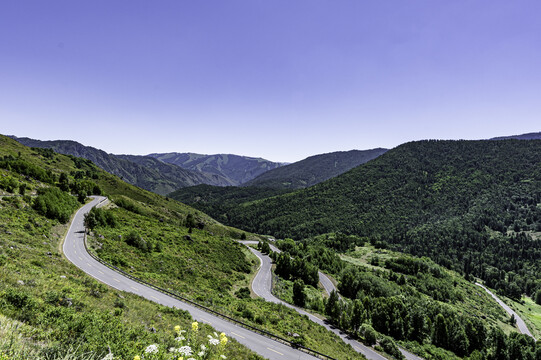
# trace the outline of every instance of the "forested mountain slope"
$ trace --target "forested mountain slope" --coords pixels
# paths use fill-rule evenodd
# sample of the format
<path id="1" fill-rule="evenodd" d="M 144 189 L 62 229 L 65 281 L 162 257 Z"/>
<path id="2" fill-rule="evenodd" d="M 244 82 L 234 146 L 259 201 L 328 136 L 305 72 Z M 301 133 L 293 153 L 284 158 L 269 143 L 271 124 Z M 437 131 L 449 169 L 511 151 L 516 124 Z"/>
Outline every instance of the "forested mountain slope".
<path id="1" fill-rule="evenodd" d="M 187 187 L 179 189 L 169 194 L 168 197 L 189 205 L 211 216 L 218 221 L 226 223 L 229 221 L 228 217 L 230 212 L 235 212 L 235 209 L 242 204 L 286 193 L 293 191 L 288 189 L 266 188 L 252 186 L 246 187 L 231 186 L 221 187 L 206 185 L 196 185 L 198 186 Z"/>
<path id="2" fill-rule="evenodd" d="M 185 169 L 219 175 L 229 179 L 232 185 L 239 185 L 252 179 L 267 171 L 277 168 L 284 164 L 269 161 L 261 158 L 257 158 L 228 154 L 205 155 L 190 153 L 154 153 L 148 155 L 164 162 L 177 165 Z"/>
<path id="3" fill-rule="evenodd" d="M 317 155 L 309 157 L 303 160 L 274 169 L 260 175 L 254 179 L 243 184 L 243 186 L 248 186 L 283 189 L 298 189 L 308 187 L 337 176 L 353 168 L 369 161 L 385 153 L 387 149 L 378 148 L 364 151 L 359 150 L 343 151 Z"/>
<path id="4" fill-rule="evenodd" d="M 146 158 L 144 157 L 130 158 L 109 154 L 101 150 L 72 141 L 67 140 L 45 141 L 26 138 L 11 137 L 22 144 L 30 147 L 49 148 L 59 153 L 81 157 L 90 160 L 101 168 L 110 173 L 118 176 L 126 182 L 163 195 L 182 187 L 197 185 L 202 183 L 222 186 L 231 185 L 229 181 L 219 175 L 190 171 L 177 166 L 160 162 L 150 157 Z"/>
<path id="5" fill-rule="evenodd" d="M 289 164 L 266 172 L 238 187 L 220 187 L 205 185 L 181 188 L 169 194 L 171 198 L 190 205 L 204 212 L 221 221 L 227 222 L 230 210 L 242 204 L 294 191 L 300 188 L 308 187 L 343 173 L 358 165 L 369 161 L 386 152 L 386 149 L 374 149 L 362 151 L 356 150 L 344 152 L 335 152 L 313 156 L 295 163 Z"/>
<path id="6" fill-rule="evenodd" d="M 421 256 L 427 255 L 439 263 L 467 274 L 472 273 L 486 280 L 489 286 L 497 288 L 516 298 L 523 292 L 531 295 L 540 284 L 541 256 L 541 141 L 502 140 L 498 141 L 422 141 L 403 144 L 372 161 L 335 178 L 303 190 L 243 205 L 228 211 L 229 224 L 251 231 L 298 239 L 335 231 L 358 235 L 370 241 Z"/>

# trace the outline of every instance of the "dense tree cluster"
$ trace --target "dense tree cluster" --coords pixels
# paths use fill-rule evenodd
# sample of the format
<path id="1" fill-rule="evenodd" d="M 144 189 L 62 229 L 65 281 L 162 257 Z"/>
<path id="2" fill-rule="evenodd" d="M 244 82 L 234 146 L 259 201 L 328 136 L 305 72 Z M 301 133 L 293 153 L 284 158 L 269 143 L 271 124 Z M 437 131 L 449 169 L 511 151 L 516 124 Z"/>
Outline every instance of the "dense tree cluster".
<path id="1" fill-rule="evenodd" d="M 116 219 L 112 211 L 108 210 L 105 210 L 101 208 L 94 207 L 85 215 L 84 222 L 85 226 L 91 230 L 99 226 L 106 227 L 104 226 L 115 227 L 117 223 Z"/>
<path id="2" fill-rule="evenodd" d="M 283 252 L 279 253 L 273 252 L 271 255 L 276 265 L 275 273 L 284 278 L 293 280 L 300 279 L 305 283 L 316 287 L 319 281 L 318 272 L 318 268 L 309 262 L 299 257 L 292 258 L 288 252 Z"/>
<path id="3" fill-rule="evenodd" d="M 71 215 L 79 205 L 75 198 L 55 187 L 50 188 L 43 188 L 38 191 L 38 195 L 34 200 L 33 207 L 38 213 L 51 219 L 55 219 L 63 223 L 65 223 L 69 221 Z"/>
<path id="4" fill-rule="evenodd" d="M 534 359 L 534 355 L 541 356 L 541 349 L 535 347 L 533 340 L 527 336 L 514 333 L 508 337 L 500 329 L 487 327 L 479 318 L 459 312 L 443 303 L 424 298 L 405 292 L 399 287 L 385 281 L 377 282 L 378 277 L 369 272 L 357 271 L 347 268 L 341 274 L 339 289 L 344 298 L 340 299 L 336 293 L 332 293 L 325 305 L 325 311 L 330 321 L 340 328 L 363 338 L 366 338 L 366 324 L 370 324 L 378 332 L 392 337 L 397 340 L 406 340 L 432 344 L 436 346 L 453 352 L 460 357 L 469 356 L 475 353 L 477 359 Z M 368 343 L 370 343 L 370 333 L 368 333 Z"/>

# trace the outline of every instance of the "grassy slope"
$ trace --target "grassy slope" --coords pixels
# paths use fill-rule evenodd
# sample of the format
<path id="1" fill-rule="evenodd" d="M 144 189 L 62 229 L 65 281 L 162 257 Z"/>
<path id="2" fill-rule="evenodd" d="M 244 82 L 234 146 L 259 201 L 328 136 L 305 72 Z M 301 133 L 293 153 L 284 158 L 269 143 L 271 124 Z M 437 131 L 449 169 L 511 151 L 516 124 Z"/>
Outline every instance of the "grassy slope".
<path id="1" fill-rule="evenodd" d="M 145 218 L 120 208 L 111 209 L 118 221 L 118 226 L 114 228 L 104 227 L 95 228 L 95 236 L 91 241 L 92 247 L 98 247 L 97 254 L 102 258 L 112 262 L 121 268 L 157 285 L 170 289 L 238 319 L 293 340 L 292 333 L 304 334 L 304 345 L 321 352 L 342 358 L 360 358 L 351 348 L 347 347 L 334 335 L 300 316 L 294 311 L 283 306 L 264 302 L 259 299 L 241 299 L 234 295 L 236 290 L 248 285 L 259 262 L 252 257 L 247 268 L 242 261 L 248 252 L 245 247 L 235 242 L 229 243 L 227 251 L 217 245 L 222 241 L 232 241 L 228 238 L 213 236 L 206 230 L 193 229 L 190 234 L 187 228 L 161 223 L 157 220 Z M 149 253 L 128 245 L 119 240 L 118 234 L 123 236 L 134 227 L 145 241 L 155 244 L 161 243 L 162 251 Z M 191 240 L 184 239 L 188 234 Z"/>
<path id="2" fill-rule="evenodd" d="M 90 350 L 98 357 L 111 349 L 113 353 L 129 357 L 139 353 L 150 343 L 163 343 L 163 339 L 170 337 L 173 328 L 176 324 L 188 329 L 192 319 L 186 312 L 169 309 L 132 295 L 108 288 L 89 277 L 63 258 L 59 250 L 61 240 L 68 226 L 46 218 L 35 212 L 30 205 L 32 198 L 26 197 L 5 196 L 0 203 L 0 302 L 0 311 L 10 322 L 16 319 L 25 323 L 22 335 L 9 329 L 14 335 L 14 342 L 2 343 L 2 351 L 10 351 L 18 358 L 38 358 L 37 352 L 46 353 L 54 357 L 77 349 L 78 354 Z M 76 171 L 73 160 L 66 156 L 55 155 L 53 159 L 45 158 L 9 139 L 0 136 L 0 155 L 19 156 L 36 165 L 50 169 L 57 173 L 61 171 Z M 26 183 L 27 193 L 35 193 L 36 189 L 47 185 L 1 168 L 0 177 L 15 177 L 19 184 Z M 233 340 L 228 351 L 230 357 L 258 357 Z M 181 217 L 186 215 L 177 212 L 187 208 L 177 204 L 154 211 L 158 215 L 170 214 Z M 155 203 L 166 202 L 161 197 L 127 186 L 130 191 Z M 100 182 L 114 184 L 114 178 L 101 171 Z M 117 180 L 116 190 L 123 188 L 122 183 Z M 211 329 L 204 325 L 207 334 Z"/>
<path id="3" fill-rule="evenodd" d="M 286 308 L 266 303 L 258 299 L 236 299 L 232 294 L 235 290 L 248 284 L 255 266 L 254 259 L 246 257 L 247 252 L 230 237 L 240 237 L 241 232 L 221 225 L 207 216 L 175 201 L 131 186 L 85 162 L 81 163 L 67 156 L 58 155 L 48 158 L 5 137 L 0 137 L 0 156 L 8 155 L 19 156 L 36 165 L 50 170 L 57 175 L 61 172 L 93 171 L 99 175 L 94 181 L 114 200 L 124 199 L 135 205 L 139 215 L 119 207 L 110 210 L 117 220 L 117 227 L 95 229 L 94 234 L 105 236 L 95 238 L 104 245 L 98 252 L 103 257 L 156 284 L 182 293 L 216 308 L 283 335 L 289 331 L 308 335 L 305 340 L 306 345 L 341 358 L 359 358 L 355 352 L 326 331 Z M 167 338 L 173 325 L 189 326 L 190 317 L 182 311 L 173 311 L 137 297 L 110 289 L 90 278 L 69 263 L 61 256 L 59 242 L 66 230 L 66 226 L 38 215 L 30 206 L 31 198 L 6 197 L 1 204 L 0 255 L 0 313 L 12 318 L 25 321 L 35 335 L 32 339 L 49 351 L 66 352 L 70 346 L 80 346 L 79 351 L 91 350 L 103 355 L 109 346 L 114 353 L 129 356 L 137 354 L 147 345 Z M 146 241 L 161 245 L 161 251 L 142 252 L 118 240 L 118 234 L 123 235 L 135 229 Z M 183 225 L 189 212 L 194 214 L 196 223 L 204 223 L 204 230 L 193 229 L 192 240 L 183 240 L 188 231 Z M 255 358 L 254 354 L 233 341 L 227 354 L 230 358 Z M 27 193 L 46 185 L 1 169 L 2 175 L 8 175 L 27 185 Z M 71 305 L 62 300 L 70 298 Z"/>

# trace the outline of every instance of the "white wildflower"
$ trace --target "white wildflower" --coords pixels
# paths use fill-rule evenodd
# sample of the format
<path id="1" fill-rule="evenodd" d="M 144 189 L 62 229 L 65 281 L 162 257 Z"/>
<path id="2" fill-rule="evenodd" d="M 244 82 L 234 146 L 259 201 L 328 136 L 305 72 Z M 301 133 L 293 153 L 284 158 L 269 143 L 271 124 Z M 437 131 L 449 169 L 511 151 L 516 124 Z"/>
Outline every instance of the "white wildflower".
<path id="1" fill-rule="evenodd" d="M 185 356 L 189 356 L 193 354 L 192 350 L 190 346 L 183 346 L 179 348 L 177 352 Z"/>
<path id="2" fill-rule="evenodd" d="M 228 358 L 224 355 L 221 355 L 220 358 L 222 359 L 226 359 Z"/>
<path id="3" fill-rule="evenodd" d="M 197 354 L 199 357 L 203 357 L 205 355 L 205 351 L 201 351 Z"/>
<path id="4" fill-rule="evenodd" d="M 156 344 L 151 344 L 145 349 L 145 353 L 154 354 L 156 354 L 158 351 L 158 345 Z"/>
<path id="5" fill-rule="evenodd" d="M 212 345 L 216 346 L 221 343 L 220 342 L 218 339 L 210 337 L 212 338 L 209 339 L 209 343 Z"/>
<path id="6" fill-rule="evenodd" d="M 114 358 L 112 353 L 110 353 L 106 355 L 102 360 L 113 360 L 113 358 Z"/>
<path id="7" fill-rule="evenodd" d="M 207 349 L 207 347 L 203 344 L 201 344 L 200 347 L 202 351 L 206 351 Z"/>
<path id="8" fill-rule="evenodd" d="M 178 342 L 180 342 L 185 340 L 187 339 L 183 336 L 180 336 L 174 339 Z"/>

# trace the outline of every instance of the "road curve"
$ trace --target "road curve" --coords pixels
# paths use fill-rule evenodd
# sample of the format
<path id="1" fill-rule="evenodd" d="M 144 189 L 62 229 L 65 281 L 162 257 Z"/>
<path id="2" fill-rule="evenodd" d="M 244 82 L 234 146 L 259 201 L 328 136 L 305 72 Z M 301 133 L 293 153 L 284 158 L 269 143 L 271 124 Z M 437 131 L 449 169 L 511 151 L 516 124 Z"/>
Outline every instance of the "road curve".
<path id="1" fill-rule="evenodd" d="M 523 320 L 519 315 L 506 304 L 487 288 L 483 285 L 477 282 L 474 284 L 484 289 L 509 315 L 514 315 L 516 322 L 518 328 L 521 333 L 529 336 L 536 340 L 534 336 L 533 336 Z"/>
<path id="2" fill-rule="evenodd" d="M 255 293 L 267 301 L 284 305 L 295 310 L 301 314 L 308 316 L 309 319 L 331 331 L 341 337 L 343 341 L 351 345 L 355 350 L 363 355 L 368 359 L 373 360 L 384 360 L 388 359 L 371 348 L 351 338 L 345 333 L 334 327 L 326 323 L 326 322 L 301 308 L 294 306 L 279 299 L 271 293 L 272 285 L 272 270 L 271 272 L 272 262 L 270 257 L 250 247 L 249 248 L 260 260 L 261 266 L 252 283 L 252 288 Z M 408 352 L 403 349 L 399 349 L 408 360 L 424 360 Z M 247 241 L 239 241 L 244 244 L 249 244 L 254 243 Z"/>
<path id="3" fill-rule="evenodd" d="M 91 257 L 86 250 L 84 243 L 84 215 L 89 212 L 91 208 L 106 200 L 106 198 L 95 196 L 92 201 L 78 210 L 73 219 L 63 244 L 63 251 L 67 259 L 87 274 L 112 287 L 122 291 L 130 292 L 165 306 L 187 310 L 195 320 L 209 324 L 220 332 L 224 332 L 253 351 L 271 360 L 282 360 L 293 359 L 312 360 L 317 358 L 303 352 L 227 321 L 158 291 L 128 278 L 117 272 L 105 266 Z"/>
<path id="4" fill-rule="evenodd" d="M 337 291 L 336 287 L 332 281 L 327 275 L 320 271 L 318 271 L 319 282 L 320 282 L 323 288 L 327 294 L 328 296 L 333 291 Z M 243 244 L 246 245 L 257 245 L 259 241 L 247 240 L 239 240 L 238 242 Z M 282 253 L 280 252 L 282 251 L 272 244 L 268 244 L 273 252 Z"/>

